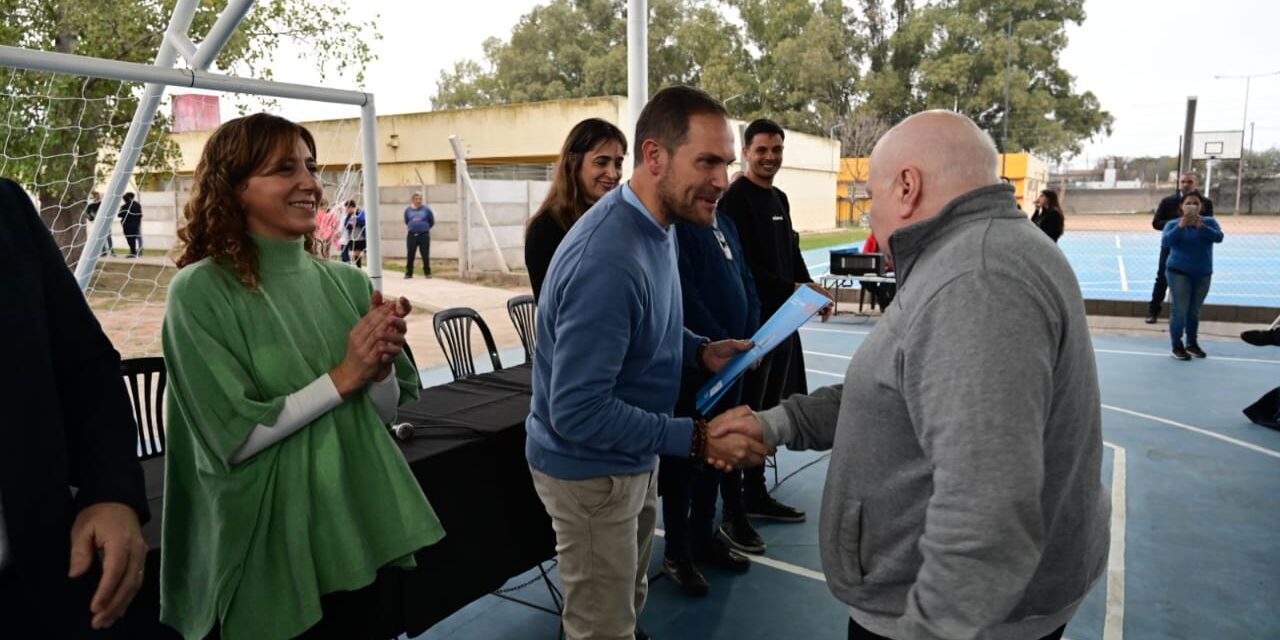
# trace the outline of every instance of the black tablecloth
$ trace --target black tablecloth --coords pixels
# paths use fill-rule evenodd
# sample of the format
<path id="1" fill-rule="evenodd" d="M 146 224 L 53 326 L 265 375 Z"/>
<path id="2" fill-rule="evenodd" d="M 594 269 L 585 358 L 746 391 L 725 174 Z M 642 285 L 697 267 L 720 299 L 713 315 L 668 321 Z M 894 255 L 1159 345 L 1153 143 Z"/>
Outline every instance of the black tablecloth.
<path id="1" fill-rule="evenodd" d="M 398 420 L 413 425 L 416 437 L 400 446 L 447 533 L 442 541 L 417 553 L 418 567 L 412 571 L 383 572 L 378 588 L 379 629 L 372 635 L 393 636 L 404 631 L 414 636 L 510 579 L 555 556 L 555 539 L 550 520 L 534 490 L 524 454 L 524 421 L 529 409 L 531 368 L 521 366 L 423 390 L 420 400 L 400 408 Z M 177 637 L 171 631 L 154 629 L 158 613 L 159 550 L 163 492 L 163 458 L 143 462 L 153 519 L 143 530 L 151 550 L 147 565 L 147 580 L 129 612 L 129 626 L 137 629 L 131 637 Z M 393 576 L 395 584 L 382 584 L 388 576 Z"/>

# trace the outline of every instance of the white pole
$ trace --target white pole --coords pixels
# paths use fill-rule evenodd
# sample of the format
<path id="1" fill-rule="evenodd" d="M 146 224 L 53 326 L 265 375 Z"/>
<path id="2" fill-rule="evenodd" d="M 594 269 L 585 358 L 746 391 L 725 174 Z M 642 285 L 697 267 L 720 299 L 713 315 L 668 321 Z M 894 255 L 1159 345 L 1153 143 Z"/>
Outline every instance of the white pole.
<path id="1" fill-rule="evenodd" d="M 235 30 L 254 4 L 254 0 L 231 0 L 199 46 L 193 58 L 188 61 L 192 69 L 207 70 L 234 33 Z"/>
<path id="2" fill-rule="evenodd" d="M 1209 157 L 1206 161 L 1207 168 L 1206 173 L 1206 179 L 1204 193 L 1206 198 L 1212 199 L 1211 193 L 1212 183 L 1212 175 L 1213 157 Z"/>
<path id="3" fill-rule="evenodd" d="M 468 173 L 464 174 L 465 178 L 465 185 L 468 189 L 470 196 L 479 212 L 481 222 L 485 229 L 492 246 L 496 254 L 499 269 L 504 273 L 511 273 L 510 269 L 502 252 L 494 231 L 488 219 L 481 200 Z"/>
<path id="4" fill-rule="evenodd" d="M 109 60 L 61 53 L 29 50 L 0 45 L 0 66 L 66 74 L 72 74 L 127 81 L 232 92 L 251 93 L 265 96 L 362 106 L 368 101 L 368 94 L 362 92 L 223 75 L 207 72 L 172 68 L 166 69 L 150 65 Z"/>
<path id="5" fill-rule="evenodd" d="M 115 218 L 130 177 L 139 158 L 152 122 L 166 88 L 164 84 L 148 83 L 137 105 L 132 123 L 120 150 L 116 165 L 99 208 L 99 213 L 91 228 L 88 241 L 76 265 L 75 277 L 82 291 L 86 290 L 96 266 L 101 250 L 110 234 L 112 222 Z M 197 0 L 178 0 L 170 20 L 168 31 L 185 33 L 189 30 L 197 5 Z M 177 51 L 168 38 L 161 43 L 154 66 L 168 68 L 177 61 Z"/>
<path id="6" fill-rule="evenodd" d="M 642 110 L 648 99 L 648 64 L 647 37 L 648 17 L 647 0 L 628 0 L 628 25 L 627 29 L 628 77 L 629 131 L 634 144 L 638 148 L 640 141 L 635 138 L 635 128 Z"/>
<path id="7" fill-rule="evenodd" d="M 381 233 L 378 176 L 378 146 L 376 113 L 374 96 L 370 93 L 361 111 L 362 161 L 366 218 L 366 231 L 367 251 L 369 255 L 369 276 L 375 290 L 382 290 L 382 266 Z"/>
<path id="8" fill-rule="evenodd" d="M 459 248 L 458 256 L 459 264 L 459 275 L 465 278 L 471 273 L 470 255 L 470 191 L 466 183 L 469 176 L 465 152 L 457 135 L 450 135 L 449 140 L 455 154 L 457 171 L 456 176 L 458 191 L 458 200 L 460 205 L 458 234 Z"/>
<path id="9" fill-rule="evenodd" d="M 1237 178 L 1237 186 L 1234 213 L 1238 215 L 1240 212 L 1240 208 L 1243 182 L 1246 166 L 1247 159 L 1246 154 L 1242 152 L 1238 163 Z M 1243 137 L 1244 130 L 1247 123 L 1247 116 L 1251 76 L 1246 76 L 1246 87 L 1244 113 L 1242 120 L 1242 127 L 1241 132 Z"/>

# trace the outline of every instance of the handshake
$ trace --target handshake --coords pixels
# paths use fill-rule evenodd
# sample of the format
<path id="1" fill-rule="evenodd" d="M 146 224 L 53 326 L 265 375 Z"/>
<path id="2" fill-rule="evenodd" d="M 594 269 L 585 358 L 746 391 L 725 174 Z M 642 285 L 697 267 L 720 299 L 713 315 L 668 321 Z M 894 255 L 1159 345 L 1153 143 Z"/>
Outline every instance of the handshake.
<path id="1" fill-rule="evenodd" d="M 722 471 L 731 471 L 737 469 L 757 466 L 763 463 L 765 458 L 776 451 L 776 447 L 765 444 L 763 426 L 750 408 L 740 405 L 717 416 L 708 423 L 703 456 L 707 463 Z"/>

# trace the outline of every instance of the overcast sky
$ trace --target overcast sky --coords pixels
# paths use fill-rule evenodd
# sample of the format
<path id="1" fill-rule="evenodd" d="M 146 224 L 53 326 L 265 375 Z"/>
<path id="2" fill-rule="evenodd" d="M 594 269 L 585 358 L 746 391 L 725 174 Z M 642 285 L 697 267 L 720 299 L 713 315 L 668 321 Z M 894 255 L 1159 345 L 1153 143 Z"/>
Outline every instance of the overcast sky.
<path id="1" fill-rule="evenodd" d="M 1199 96 L 1196 130 L 1241 130 L 1245 98 L 1245 80 L 1214 79 L 1215 75 L 1255 74 L 1280 71 L 1280 2 L 1269 0 L 1086 0 L 1087 19 L 1082 26 L 1069 28 L 1070 46 L 1060 55 L 1063 67 L 1076 77 L 1076 90 L 1092 90 L 1116 119 L 1112 136 L 1093 139 L 1072 165 L 1080 165 L 1104 155 L 1142 156 L 1174 154 L 1182 131 L 1186 96 Z M 379 24 L 384 40 L 374 45 L 379 59 L 367 70 L 366 89 L 375 93 L 380 114 L 427 111 L 438 75 L 460 58 L 481 58 L 481 42 L 492 35 L 506 40 L 517 20 L 540 2 L 533 0 L 467 0 L 459 2 L 406 2 L 402 0 L 367 0 L 349 5 L 352 19 L 380 14 Z M 1280 145 L 1280 74 L 1251 81 L 1248 120 L 1256 123 L 1254 150 Z M 282 103 L 283 115 L 301 120 L 358 115 L 352 108 L 291 101 Z M 290 54 L 274 69 L 277 80 L 314 83 L 318 76 Z M 330 79 L 329 86 L 341 86 L 343 81 Z"/>

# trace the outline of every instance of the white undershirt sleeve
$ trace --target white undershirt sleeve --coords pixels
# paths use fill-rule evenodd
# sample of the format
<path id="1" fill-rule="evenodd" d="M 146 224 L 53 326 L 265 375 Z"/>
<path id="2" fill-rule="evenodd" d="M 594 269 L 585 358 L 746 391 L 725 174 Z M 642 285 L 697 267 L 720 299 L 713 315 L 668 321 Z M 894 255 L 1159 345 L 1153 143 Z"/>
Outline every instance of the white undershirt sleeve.
<path id="1" fill-rule="evenodd" d="M 327 372 L 302 389 L 287 396 L 282 410 L 273 425 L 256 425 L 246 440 L 231 457 L 231 464 L 239 464 L 277 443 L 341 404 L 343 400 Z M 384 424 L 392 421 L 396 415 L 400 394 L 399 384 L 393 370 L 386 378 L 368 385 L 367 392 Z"/>
<path id="2" fill-rule="evenodd" d="M 327 372 L 302 389 L 291 394 L 285 398 L 284 406 L 273 425 L 256 425 L 244 443 L 235 451 L 230 460 L 231 464 L 239 464 L 259 453 L 268 447 L 282 440 L 325 413 L 342 404 L 342 398 Z"/>
<path id="3" fill-rule="evenodd" d="M 396 418 L 400 395 L 399 383 L 393 367 L 391 373 L 384 379 L 370 384 L 367 388 L 368 395 L 375 406 L 383 424 L 388 424 Z"/>

